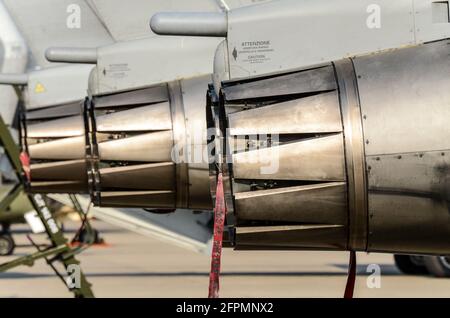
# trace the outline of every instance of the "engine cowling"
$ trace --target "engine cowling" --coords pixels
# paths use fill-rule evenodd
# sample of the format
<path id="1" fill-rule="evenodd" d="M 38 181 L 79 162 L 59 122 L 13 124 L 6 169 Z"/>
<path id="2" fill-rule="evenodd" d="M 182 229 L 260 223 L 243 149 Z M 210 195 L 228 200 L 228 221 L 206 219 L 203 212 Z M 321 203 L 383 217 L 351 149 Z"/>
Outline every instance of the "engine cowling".
<path id="1" fill-rule="evenodd" d="M 28 111 L 22 115 L 22 148 L 29 154 L 31 161 L 31 179 L 28 187 L 31 192 L 48 193 L 90 193 L 95 205 L 109 207 L 134 207 L 154 209 L 159 212 L 167 212 L 177 209 L 208 210 L 212 208 L 209 192 L 209 174 L 207 160 L 193 160 L 188 157 L 199 151 L 202 155 L 206 148 L 206 133 L 204 97 L 204 89 L 212 78 L 208 75 L 144 88 L 93 96 L 82 102 Z"/>
<path id="2" fill-rule="evenodd" d="M 434 254 L 449 254 L 450 246 L 447 239 L 450 234 L 449 192 L 450 128 L 447 123 L 450 113 L 450 98 L 448 74 L 450 70 L 449 40 L 342 60 L 306 69 L 223 82 L 218 97 L 211 86 L 209 93 L 211 109 L 208 122 L 219 131 L 215 138 L 224 177 L 228 211 L 228 225 L 231 230 L 231 240 L 238 249 L 325 249 Z M 219 171 L 212 165 L 212 174 Z"/>
<path id="3" fill-rule="evenodd" d="M 31 110 L 21 113 L 21 147 L 29 156 L 31 161 L 30 170 L 31 178 L 28 182 L 28 190 L 34 193 L 87 193 L 87 182 L 85 152 L 85 128 L 83 117 L 84 101 L 75 102 Z"/>

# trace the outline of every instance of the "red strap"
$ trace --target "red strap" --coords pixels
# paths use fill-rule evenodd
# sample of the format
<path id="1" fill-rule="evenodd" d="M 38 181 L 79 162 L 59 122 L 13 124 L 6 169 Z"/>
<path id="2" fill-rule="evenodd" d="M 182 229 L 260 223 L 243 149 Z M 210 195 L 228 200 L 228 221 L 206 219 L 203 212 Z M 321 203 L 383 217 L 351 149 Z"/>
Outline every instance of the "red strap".
<path id="1" fill-rule="evenodd" d="M 355 282 L 356 278 L 356 252 L 354 251 L 350 251 L 350 256 L 348 274 L 347 282 L 345 291 L 344 298 L 348 299 L 353 298 Z"/>
<path id="2" fill-rule="evenodd" d="M 225 203 L 223 186 L 222 173 L 219 173 L 217 184 L 216 197 L 214 213 L 214 232 L 212 252 L 211 261 L 211 266 L 209 286 L 209 298 L 219 298 L 219 282 L 221 262 L 222 247 L 224 224 L 226 213 L 226 207 Z"/>
<path id="3" fill-rule="evenodd" d="M 21 162 L 22 166 L 22 168 L 28 181 L 31 181 L 31 177 L 30 162 L 30 158 L 26 152 L 21 152 L 19 158 Z"/>

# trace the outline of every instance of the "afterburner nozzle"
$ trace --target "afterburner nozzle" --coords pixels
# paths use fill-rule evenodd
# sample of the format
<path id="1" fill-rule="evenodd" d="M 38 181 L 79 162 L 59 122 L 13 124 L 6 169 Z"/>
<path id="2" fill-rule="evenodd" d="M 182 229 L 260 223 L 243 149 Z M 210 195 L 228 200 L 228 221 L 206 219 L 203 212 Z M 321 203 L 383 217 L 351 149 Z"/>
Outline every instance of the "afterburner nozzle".
<path id="1" fill-rule="evenodd" d="M 0 74 L 0 84 L 7 85 L 27 85 L 28 83 L 28 75 L 26 74 Z"/>
<path id="2" fill-rule="evenodd" d="M 51 62 L 70 63 L 95 64 L 97 63 L 97 48 L 79 48 L 57 47 L 51 47 L 46 50 L 45 55 L 47 60 Z"/>
<path id="3" fill-rule="evenodd" d="M 214 13 L 210 12 L 206 13 L 178 12 L 165 12 L 163 13 L 158 13 L 153 16 L 150 21 L 150 27 L 153 32 L 159 35 L 197 36 L 216 37 L 226 37 L 228 26 L 227 17 L 226 13 Z"/>

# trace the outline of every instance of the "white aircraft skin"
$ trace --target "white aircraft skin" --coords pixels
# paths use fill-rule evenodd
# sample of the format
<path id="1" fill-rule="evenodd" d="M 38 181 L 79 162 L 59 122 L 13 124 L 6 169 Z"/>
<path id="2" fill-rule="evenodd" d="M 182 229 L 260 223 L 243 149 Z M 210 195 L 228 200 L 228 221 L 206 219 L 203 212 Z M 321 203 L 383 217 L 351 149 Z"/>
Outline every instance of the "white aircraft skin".
<path id="1" fill-rule="evenodd" d="M 28 58 L 28 49 L 25 41 L 8 12 L 2 0 L 0 0 L 0 73 L 14 73 L 18 74 L 22 73 L 26 70 Z M 17 95 L 13 87 L 5 85 L 0 85 L 0 94 L 2 103 L 0 107 L 0 113 L 5 122 L 10 125 L 12 123 L 18 99 Z"/>

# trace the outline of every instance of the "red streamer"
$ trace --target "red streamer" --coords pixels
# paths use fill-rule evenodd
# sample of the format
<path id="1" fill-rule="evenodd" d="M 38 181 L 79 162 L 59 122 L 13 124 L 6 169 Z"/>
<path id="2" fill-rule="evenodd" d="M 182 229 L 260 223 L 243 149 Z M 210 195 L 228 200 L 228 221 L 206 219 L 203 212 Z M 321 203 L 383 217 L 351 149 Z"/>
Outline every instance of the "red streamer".
<path id="1" fill-rule="evenodd" d="M 222 173 L 219 173 L 217 185 L 215 206 L 214 213 L 214 232 L 212 252 L 211 261 L 211 266 L 209 286 L 209 298 L 219 298 L 219 288 L 220 274 L 221 260 L 223 239 L 223 235 L 226 212 L 226 208 L 224 194 Z"/>

